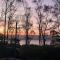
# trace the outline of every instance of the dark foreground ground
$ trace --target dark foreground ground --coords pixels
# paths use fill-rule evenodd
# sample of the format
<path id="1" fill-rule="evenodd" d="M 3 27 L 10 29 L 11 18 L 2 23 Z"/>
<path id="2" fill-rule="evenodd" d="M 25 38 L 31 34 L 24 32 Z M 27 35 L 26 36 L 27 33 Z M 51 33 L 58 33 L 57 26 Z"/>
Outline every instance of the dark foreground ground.
<path id="1" fill-rule="evenodd" d="M 1 46 L 0 47 L 0 60 L 60 60 L 60 46 L 37 46 L 33 45 L 27 46 L 23 45 L 25 46 L 17 46 L 19 45 L 10 47 L 3 46 L 5 47 Z"/>

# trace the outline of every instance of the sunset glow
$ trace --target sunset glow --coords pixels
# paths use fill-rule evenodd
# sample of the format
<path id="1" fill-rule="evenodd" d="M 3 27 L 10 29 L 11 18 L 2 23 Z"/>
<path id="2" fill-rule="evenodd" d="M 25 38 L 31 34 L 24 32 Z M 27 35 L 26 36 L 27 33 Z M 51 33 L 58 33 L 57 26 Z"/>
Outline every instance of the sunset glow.
<path id="1" fill-rule="evenodd" d="M 39 1 L 41 0 L 11 0 L 7 1 L 9 0 L 4 1 L 0 0 L 0 4 L 1 2 L 0 7 L 0 33 L 4 35 L 5 37 L 6 35 L 6 39 L 10 39 L 8 40 L 13 39 L 20 40 L 20 35 L 21 36 L 25 36 L 26 42 L 25 43 L 29 43 L 30 41 L 30 39 L 34 39 L 33 35 L 34 36 L 35 36 L 39 37 L 36 39 L 41 40 L 39 39 L 43 40 L 46 36 L 50 36 L 51 37 L 51 31 L 54 31 L 52 33 L 55 34 L 59 33 L 58 34 L 60 35 L 59 31 L 60 33 L 60 24 L 59 26 L 60 22 L 59 20 L 60 18 L 60 14 L 58 14 L 57 6 L 56 8 L 55 6 L 55 2 L 51 0 L 47 1 L 48 0 L 41 1 L 43 0 Z M 48 41 L 49 39 L 48 43 L 49 45 L 51 41 L 50 40 L 49 38 Z M 18 42 L 22 44 L 24 43 L 21 41 Z M 41 41 L 38 45 L 41 43 L 41 45 L 43 41 Z M 35 41 L 33 41 L 32 40 L 30 44 L 33 44 L 31 43 Z M 32 38 L 28 36 L 30 36 L 31 34 Z M 34 44 L 37 44 L 38 40 L 37 42 Z M 46 43 L 47 45 L 47 40 Z M 28 42 L 27 41 L 28 39 Z"/>
<path id="2" fill-rule="evenodd" d="M 60 55 L 59 57 L 60 53 L 60 0 L 0 0 L 0 60 L 46 60 L 44 59 L 49 60 L 56 60 L 60 59 Z"/>
<path id="3" fill-rule="evenodd" d="M 0 27 L 0 33 L 4 34 L 4 27 Z"/>

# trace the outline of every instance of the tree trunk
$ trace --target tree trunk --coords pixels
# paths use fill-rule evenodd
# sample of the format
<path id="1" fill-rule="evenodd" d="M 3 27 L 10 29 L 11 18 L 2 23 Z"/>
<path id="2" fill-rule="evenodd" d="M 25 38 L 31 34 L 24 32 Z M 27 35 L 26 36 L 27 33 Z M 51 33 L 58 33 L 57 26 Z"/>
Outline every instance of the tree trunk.
<path id="1" fill-rule="evenodd" d="M 26 45 L 28 45 L 28 29 L 26 29 Z"/>
<path id="2" fill-rule="evenodd" d="M 6 32 L 6 22 L 7 10 L 7 1 L 6 3 L 5 14 L 5 19 L 4 23 L 5 21 L 4 26 L 4 39 L 3 43 L 5 44 L 5 40 Z"/>
<path id="3" fill-rule="evenodd" d="M 5 15 L 5 19 L 4 30 L 4 44 L 5 44 L 6 32 L 6 12 Z"/>
<path id="4" fill-rule="evenodd" d="M 25 18 L 27 18 L 26 23 L 26 45 L 28 45 L 28 16 Z"/>
<path id="5" fill-rule="evenodd" d="M 45 46 L 46 39 L 45 38 L 45 30 L 42 36 L 43 38 L 43 45 Z"/>
<path id="6" fill-rule="evenodd" d="M 7 29 L 7 45 L 9 40 L 8 37 L 8 27 Z"/>
<path id="7" fill-rule="evenodd" d="M 18 43 L 17 38 L 17 23 L 16 21 L 16 26 L 15 37 L 15 44 Z"/>
<path id="8" fill-rule="evenodd" d="M 40 23 L 39 25 L 39 46 L 40 44 L 41 38 L 41 34 Z"/>

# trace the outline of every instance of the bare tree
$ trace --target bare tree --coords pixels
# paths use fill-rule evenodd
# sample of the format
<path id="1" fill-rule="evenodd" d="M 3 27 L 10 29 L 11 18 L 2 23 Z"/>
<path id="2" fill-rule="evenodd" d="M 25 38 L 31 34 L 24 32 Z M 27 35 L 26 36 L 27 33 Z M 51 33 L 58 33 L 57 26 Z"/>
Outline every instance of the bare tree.
<path id="1" fill-rule="evenodd" d="M 40 42 L 42 33 L 42 25 L 41 27 L 42 21 L 42 14 L 41 14 L 42 2 L 41 0 L 33 0 L 33 1 L 37 6 L 35 10 L 36 10 L 38 16 L 38 20 L 39 28 L 39 44 L 40 46 Z"/>
<path id="2" fill-rule="evenodd" d="M 44 5 L 44 9 L 42 10 L 46 13 L 46 17 L 44 16 L 45 21 L 42 21 L 42 30 L 43 34 L 42 32 L 43 42 L 44 46 L 45 45 L 46 39 L 46 34 L 45 33 L 48 28 L 48 24 L 50 23 L 50 20 L 48 20 L 48 15 L 50 11 L 49 8 L 49 6 Z M 48 36 L 47 35 L 47 37 L 48 37 Z"/>
<path id="3" fill-rule="evenodd" d="M 51 29 L 50 27 L 48 30 L 48 24 L 52 22 L 53 23 L 52 19 L 49 19 L 48 21 L 48 14 L 51 13 L 51 9 L 50 6 L 46 6 L 45 4 L 44 9 L 44 10 L 43 14 L 42 11 L 43 11 L 42 2 L 41 0 L 34 0 L 33 2 L 37 5 L 36 10 L 38 17 L 37 21 L 38 19 L 39 30 L 39 44 L 40 46 L 41 35 L 43 39 L 43 45 L 45 45 L 46 40 L 45 36 L 46 37 L 45 33 L 46 31 Z M 46 17 L 44 16 L 44 11 L 45 13 L 46 13 Z M 43 19 L 44 17 L 45 21 L 44 23 Z M 53 29 L 53 26 L 52 27 Z"/>
<path id="4" fill-rule="evenodd" d="M 26 31 L 26 45 L 30 44 L 29 43 L 29 36 L 28 35 L 30 34 L 28 34 L 30 27 L 31 29 L 32 24 L 30 22 L 31 13 L 30 15 L 31 11 L 31 8 L 27 5 L 29 5 L 27 1 L 25 0 L 18 0 L 16 1 L 22 3 L 22 4 L 24 8 L 25 13 L 24 14 L 24 18 L 23 16 L 24 20 L 24 24 L 22 25 L 23 27 Z"/>
<path id="5" fill-rule="evenodd" d="M 58 26 L 57 25 L 59 33 L 60 31 L 60 0 L 53 0 L 54 3 L 55 1 L 54 10 L 54 14 L 56 18 L 57 18 L 56 23 Z"/>
<path id="6" fill-rule="evenodd" d="M 13 17 L 16 10 L 15 11 L 15 7 L 14 4 L 15 0 L 4 0 L 5 6 L 4 12 L 5 14 L 4 13 L 5 18 L 4 31 L 4 42 L 5 44 L 5 39 L 6 33 L 8 36 L 9 25 Z M 8 25 L 7 24 L 8 21 Z M 8 28 L 6 27 L 8 26 Z"/>
<path id="7" fill-rule="evenodd" d="M 46 38 L 45 37 L 45 31 L 50 30 L 48 31 L 53 30 L 55 30 L 57 27 L 57 22 L 53 20 L 55 19 L 52 17 L 55 17 L 52 12 L 52 8 L 55 9 L 53 7 L 49 6 L 44 6 L 44 11 L 46 14 L 46 19 L 45 17 L 46 21 L 43 23 L 41 24 L 45 27 L 43 27 L 44 31 L 43 29 L 44 34 L 43 32 L 43 37 L 44 41 L 43 41 L 45 45 Z M 53 15 L 49 20 L 48 16 L 49 18 L 49 12 L 51 16 L 51 13 Z M 51 27 L 48 27 L 49 24 L 51 24 Z M 51 38 L 52 38 L 52 37 L 51 36 Z"/>
<path id="8" fill-rule="evenodd" d="M 29 35 L 28 37 L 29 33 L 28 34 L 30 27 L 31 29 L 32 23 L 30 23 L 30 8 L 26 8 L 25 17 L 26 18 L 25 23 L 23 27 L 25 30 L 26 28 L 26 45 L 30 44 L 29 43 Z"/>
<path id="9" fill-rule="evenodd" d="M 5 44 L 5 40 L 6 30 L 6 23 L 7 11 L 8 0 L 5 0 L 5 18 L 4 29 L 4 42 Z"/>

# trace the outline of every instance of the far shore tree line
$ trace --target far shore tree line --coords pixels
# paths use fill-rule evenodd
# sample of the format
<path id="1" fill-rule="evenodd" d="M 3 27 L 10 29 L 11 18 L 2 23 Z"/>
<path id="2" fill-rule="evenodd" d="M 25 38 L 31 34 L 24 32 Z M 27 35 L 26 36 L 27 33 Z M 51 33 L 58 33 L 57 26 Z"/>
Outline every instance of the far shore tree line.
<path id="1" fill-rule="evenodd" d="M 36 19 L 36 23 L 35 24 L 39 26 L 36 27 L 39 32 L 38 36 L 39 38 L 39 46 L 41 43 L 41 36 L 43 39 L 43 45 L 47 45 L 45 44 L 46 40 L 46 31 L 53 31 L 54 29 L 55 33 L 57 29 L 58 33 L 57 35 L 56 33 L 56 37 L 55 34 L 52 34 L 51 39 L 53 45 L 55 41 L 54 42 L 55 39 L 59 41 L 60 39 L 59 35 L 58 35 L 60 31 L 60 0 L 51 0 L 55 3 L 54 6 L 43 5 L 43 1 L 41 0 L 32 0 L 32 2 L 31 2 L 34 6 L 35 7 L 30 7 L 28 2 L 25 0 L 3 0 L 4 6 L 5 4 L 4 8 L 0 9 L 2 10 L 1 15 L 1 20 L 5 21 L 4 22 L 4 32 L 3 37 L 0 38 L 0 40 L 3 40 L 0 42 L 5 44 L 7 39 L 8 42 L 10 40 L 11 44 L 13 40 L 14 42 L 15 40 L 15 44 L 19 43 L 20 38 L 18 38 L 18 30 L 20 32 L 21 29 L 25 30 L 25 36 L 26 34 L 25 39 L 26 46 L 27 45 L 29 45 L 31 40 L 34 38 L 32 37 L 33 38 L 29 38 L 29 31 L 33 26 Z M 21 12 L 20 10 L 19 13 L 16 12 L 18 12 L 18 8 L 24 10 Z M 32 33 L 35 34 L 35 32 L 33 29 L 31 35 Z M 15 32 L 14 38 L 13 36 L 13 32 Z M 10 38 L 9 33 L 11 33 L 11 38 Z M 35 18 L 35 20 L 32 19 Z M 1 39 L 2 38 L 4 39 Z"/>

